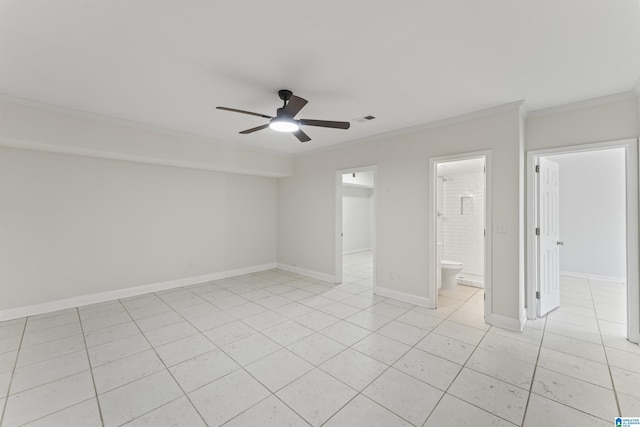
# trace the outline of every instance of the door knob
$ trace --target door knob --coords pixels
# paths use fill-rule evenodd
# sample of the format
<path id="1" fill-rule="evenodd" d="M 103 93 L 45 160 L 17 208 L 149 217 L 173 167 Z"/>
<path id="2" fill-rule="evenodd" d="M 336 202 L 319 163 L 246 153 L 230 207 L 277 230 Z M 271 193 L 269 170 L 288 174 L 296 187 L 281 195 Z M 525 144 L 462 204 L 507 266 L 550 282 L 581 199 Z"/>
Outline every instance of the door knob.
<path id="1" fill-rule="evenodd" d="M 557 245 L 560 246 L 560 245 L 564 245 L 564 242 L 562 241 L 557 241 Z"/>

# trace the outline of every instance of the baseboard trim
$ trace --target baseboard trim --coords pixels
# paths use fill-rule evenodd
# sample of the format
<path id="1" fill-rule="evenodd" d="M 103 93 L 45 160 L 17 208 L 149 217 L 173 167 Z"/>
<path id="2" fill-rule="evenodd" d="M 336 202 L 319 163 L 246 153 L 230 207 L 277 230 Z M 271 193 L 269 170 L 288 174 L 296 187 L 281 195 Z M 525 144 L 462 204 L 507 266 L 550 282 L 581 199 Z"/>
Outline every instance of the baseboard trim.
<path id="1" fill-rule="evenodd" d="M 523 311 L 519 318 L 514 318 L 493 313 L 486 319 L 488 323 L 494 326 L 513 331 L 522 332 L 524 329 L 526 322 L 526 312 Z"/>
<path id="2" fill-rule="evenodd" d="M 276 268 L 293 273 L 300 274 L 312 278 L 320 280 L 331 283 L 336 283 L 336 279 L 335 275 L 326 274 L 315 271 L 302 268 L 296 267 L 286 264 L 281 263 L 277 263 Z"/>
<path id="3" fill-rule="evenodd" d="M 276 263 L 260 265 L 214 273 L 177 279 L 173 280 L 127 288 L 91 294 L 38 304 L 8 309 L 0 311 L 0 321 L 4 321 L 47 313 L 65 309 L 103 302 L 140 295 L 147 293 L 171 289 L 247 274 L 278 268 Z"/>
<path id="4" fill-rule="evenodd" d="M 627 280 L 626 277 L 603 276 L 583 273 L 561 271 L 560 274 L 562 276 L 567 276 L 586 279 L 605 281 L 620 283 L 626 284 Z"/>
<path id="5" fill-rule="evenodd" d="M 378 286 L 374 286 L 374 293 L 381 296 L 409 303 L 428 308 L 433 308 L 431 299 L 391 289 Z"/>

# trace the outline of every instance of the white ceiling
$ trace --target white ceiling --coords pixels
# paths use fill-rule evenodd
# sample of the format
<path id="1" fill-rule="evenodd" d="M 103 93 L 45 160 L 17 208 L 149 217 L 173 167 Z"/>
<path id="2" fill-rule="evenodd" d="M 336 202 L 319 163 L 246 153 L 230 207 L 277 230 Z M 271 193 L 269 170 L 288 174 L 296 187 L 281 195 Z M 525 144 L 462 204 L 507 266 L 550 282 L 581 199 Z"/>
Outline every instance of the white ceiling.
<path id="1" fill-rule="evenodd" d="M 317 149 L 522 100 L 533 110 L 629 91 L 633 89 L 640 75 L 640 3 L 636 0 L 421 0 L 417 1 L 345 0 L 339 1 L 261 0 L 0 0 L 0 94 L 28 101 L 107 116 L 152 126 L 204 136 L 213 141 L 240 144 L 291 153 Z M 310 101 L 298 117 L 345 121 L 370 114 L 378 118 L 366 123 L 353 122 L 350 131 L 305 127 L 312 141 L 301 145 L 293 136 L 265 130 L 249 135 L 238 135 L 238 131 L 264 124 L 266 119 L 216 110 L 219 105 L 274 115 L 281 102 L 275 92 L 283 87 Z"/>

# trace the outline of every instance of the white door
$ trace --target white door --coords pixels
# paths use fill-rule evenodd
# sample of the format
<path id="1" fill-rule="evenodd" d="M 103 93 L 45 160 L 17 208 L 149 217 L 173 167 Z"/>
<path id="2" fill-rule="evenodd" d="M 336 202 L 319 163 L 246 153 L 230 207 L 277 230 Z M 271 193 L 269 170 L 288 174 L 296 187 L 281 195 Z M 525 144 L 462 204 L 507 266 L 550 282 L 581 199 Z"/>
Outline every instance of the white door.
<path id="1" fill-rule="evenodd" d="M 543 316 L 560 305 L 559 276 L 559 247 L 562 243 L 559 238 L 559 164 L 542 157 L 539 160 L 539 168 L 537 173 L 538 195 L 538 252 L 538 291 L 537 295 L 538 301 L 538 316 Z"/>

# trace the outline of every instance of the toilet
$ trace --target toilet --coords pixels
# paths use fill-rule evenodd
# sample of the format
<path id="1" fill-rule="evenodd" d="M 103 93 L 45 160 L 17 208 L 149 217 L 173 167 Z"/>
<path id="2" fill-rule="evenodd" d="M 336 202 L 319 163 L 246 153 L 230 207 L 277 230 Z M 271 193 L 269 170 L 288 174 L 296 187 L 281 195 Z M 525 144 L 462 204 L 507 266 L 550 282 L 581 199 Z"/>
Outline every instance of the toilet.
<path id="1" fill-rule="evenodd" d="M 462 271 L 463 267 L 462 262 L 447 260 L 441 260 L 440 264 L 441 268 L 441 285 L 442 289 L 455 290 L 457 286 L 457 280 L 456 276 Z"/>

